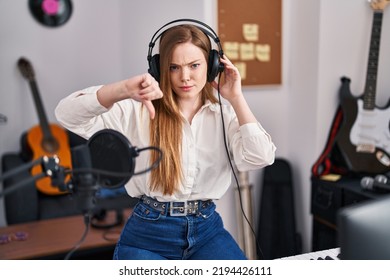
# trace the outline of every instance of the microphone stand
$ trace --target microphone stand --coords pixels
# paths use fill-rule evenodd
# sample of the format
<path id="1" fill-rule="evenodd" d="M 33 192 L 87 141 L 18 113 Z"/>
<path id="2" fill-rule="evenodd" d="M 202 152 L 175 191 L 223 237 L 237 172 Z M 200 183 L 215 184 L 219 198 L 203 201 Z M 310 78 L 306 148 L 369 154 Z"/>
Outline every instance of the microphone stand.
<path id="1" fill-rule="evenodd" d="M 60 166 L 58 157 L 49 157 L 45 156 L 24 165 L 16 168 L 0 177 L 0 182 L 9 178 L 38 164 L 42 164 L 42 173 L 27 179 L 19 182 L 0 193 L 0 198 L 27 184 L 35 181 L 46 176 L 50 176 L 52 181 L 52 186 L 56 186 L 62 191 L 67 191 L 74 193 L 78 196 L 77 205 L 84 215 L 85 231 L 81 239 L 71 251 L 66 255 L 65 259 L 69 259 L 74 252 L 78 249 L 85 238 L 91 225 L 91 219 L 96 202 L 96 193 L 104 182 L 104 179 L 110 181 L 110 176 L 118 176 L 115 172 L 96 169 L 94 170 L 91 158 L 91 151 L 96 153 L 97 158 L 94 158 L 94 162 L 106 162 L 108 156 L 114 152 L 119 155 L 115 149 L 101 150 L 104 146 L 118 146 L 122 152 L 132 160 L 130 166 L 125 165 L 129 170 L 124 170 L 125 175 L 120 175 L 127 181 L 134 175 L 142 174 L 150 171 L 158 165 L 162 157 L 162 151 L 156 147 L 150 147 L 139 149 L 133 148 L 127 138 L 114 130 L 106 129 L 98 132 L 89 139 L 87 145 L 82 145 L 72 148 L 71 152 L 72 156 L 72 170 L 65 170 L 65 168 Z M 135 162 L 132 161 L 142 151 L 149 150 L 150 148 L 159 152 L 160 156 L 150 167 L 144 170 L 134 173 Z M 72 172 L 72 179 L 69 183 L 65 183 L 65 176 Z M 98 179 L 96 174 L 102 175 Z M 108 141 L 110 145 L 106 144 Z"/>
<path id="2" fill-rule="evenodd" d="M 74 247 L 65 257 L 66 260 L 70 259 L 71 255 L 78 249 L 86 237 L 89 231 L 91 219 L 95 201 L 95 194 L 99 187 L 96 178 L 91 173 L 83 172 L 73 176 L 71 183 L 65 185 L 65 168 L 59 165 L 59 159 L 56 155 L 52 157 L 44 156 L 35 160 L 13 169 L 0 176 L 0 182 L 4 181 L 12 177 L 17 175 L 21 172 L 26 171 L 37 165 L 42 165 L 42 172 L 30 178 L 21 181 L 0 192 L 0 198 L 11 193 L 28 184 L 47 176 L 51 177 L 52 186 L 58 187 L 62 192 L 67 190 L 79 193 L 81 198 L 78 202 L 78 206 L 83 211 L 84 215 L 85 232 L 79 242 Z M 83 145 L 72 150 L 72 163 L 74 167 L 83 168 L 91 168 L 91 161 L 87 146 Z"/>
<path id="3" fill-rule="evenodd" d="M 53 186 L 57 186 L 61 191 L 66 191 L 65 178 L 65 171 L 64 167 L 59 166 L 59 159 L 56 155 L 52 157 L 44 156 L 35 160 L 15 168 L 3 174 L 0 178 L 0 182 L 4 181 L 24 171 L 28 170 L 37 165 L 42 165 L 42 172 L 38 174 L 27 179 L 23 180 L 0 192 L 0 198 L 11 193 L 28 184 L 36 181 L 44 177 L 49 176 L 51 177 Z"/>

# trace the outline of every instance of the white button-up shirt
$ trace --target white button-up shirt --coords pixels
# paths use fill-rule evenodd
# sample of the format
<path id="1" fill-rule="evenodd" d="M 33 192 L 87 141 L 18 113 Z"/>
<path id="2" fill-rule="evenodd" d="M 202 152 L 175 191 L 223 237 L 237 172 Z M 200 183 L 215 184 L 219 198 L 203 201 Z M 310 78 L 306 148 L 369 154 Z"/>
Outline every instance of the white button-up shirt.
<path id="1" fill-rule="evenodd" d="M 136 197 L 146 195 L 162 201 L 177 201 L 215 199 L 221 198 L 227 190 L 231 183 L 232 173 L 223 138 L 226 136 L 230 155 L 239 171 L 247 171 L 264 167 L 274 162 L 276 149 L 270 136 L 259 123 L 251 123 L 239 126 L 235 113 L 231 106 L 227 104 L 222 105 L 225 129 L 225 135 L 222 126 L 220 105 L 207 102 L 195 115 L 190 125 L 186 120 L 183 127 L 182 158 L 182 166 L 184 179 L 177 192 L 172 195 L 164 195 L 158 191 L 152 191 L 149 186 L 150 172 L 132 177 L 125 186 L 129 196 Z M 87 139 L 100 130 L 107 128 L 117 130 L 128 138 L 133 147 L 142 148 L 150 146 L 149 135 L 149 114 L 143 105 L 139 102 L 129 99 L 118 102 L 108 109 L 99 103 L 96 93 L 101 86 L 96 86 L 75 92 L 61 100 L 55 111 L 56 116 L 61 125 L 73 132 Z M 135 173 L 150 167 L 149 152 L 143 151 L 136 159 Z"/>

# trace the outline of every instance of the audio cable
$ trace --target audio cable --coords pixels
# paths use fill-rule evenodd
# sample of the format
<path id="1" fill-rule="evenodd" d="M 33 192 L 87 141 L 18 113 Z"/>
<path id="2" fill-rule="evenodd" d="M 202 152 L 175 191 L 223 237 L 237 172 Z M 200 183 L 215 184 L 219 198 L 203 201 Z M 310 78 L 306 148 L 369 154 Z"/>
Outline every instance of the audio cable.
<path id="1" fill-rule="evenodd" d="M 258 240 L 255 230 L 253 228 L 251 223 L 245 213 L 243 206 L 241 191 L 241 189 L 232 161 L 229 151 L 228 147 L 227 140 L 226 141 L 227 136 L 224 122 L 223 109 L 220 92 L 220 85 L 221 75 L 219 75 L 218 80 L 217 92 L 218 94 L 218 99 L 220 107 L 222 125 L 224 144 L 229 163 L 230 166 L 237 186 L 239 196 L 240 206 L 241 211 L 255 238 L 258 253 L 260 253 L 261 257 L 260 259 L 264 259 L 264 256 L 259 243 Z M 259 260 L 259 256 L 257 256 L 258 258 Z"/>

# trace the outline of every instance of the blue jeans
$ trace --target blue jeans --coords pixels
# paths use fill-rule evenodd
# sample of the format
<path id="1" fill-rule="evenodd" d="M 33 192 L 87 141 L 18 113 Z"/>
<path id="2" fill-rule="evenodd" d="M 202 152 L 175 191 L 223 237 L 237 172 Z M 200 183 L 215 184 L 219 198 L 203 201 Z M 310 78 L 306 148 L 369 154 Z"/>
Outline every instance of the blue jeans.
<path id="1" fill-rule="evenodd" d="M 246 257 L 230 234 L 224 229 L 222 220 L 220 216 L 215 210 L 215 204 L 211 203 L 197 215 L 190 215 L 177 217 L 158 211 L 143 203 L 139 202 L 135 207 L 132 214 L 123 229 L 120 237 L 115 249 L 113 258 L 117 260 L 121 259 L 134 260 L 165 260 L 169 259 L 176 260 L 244 260 Z"/>

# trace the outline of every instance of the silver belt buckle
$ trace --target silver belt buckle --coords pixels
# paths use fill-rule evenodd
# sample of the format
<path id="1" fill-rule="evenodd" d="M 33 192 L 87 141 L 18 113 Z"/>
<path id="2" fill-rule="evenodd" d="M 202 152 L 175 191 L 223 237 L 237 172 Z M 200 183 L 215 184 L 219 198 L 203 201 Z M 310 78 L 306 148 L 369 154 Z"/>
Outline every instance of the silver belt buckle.
<path id="1" fill-rule="evenodd" d="M 186 216 L 188 208 L 187 201 L 181 202 L 172 202 L 174 201 L 170 202 L 170 208 L 169 213 L 170 211 L 170 216 Z M 174 206 L 174 204 L 183 204 L 180 206 Z"/>

